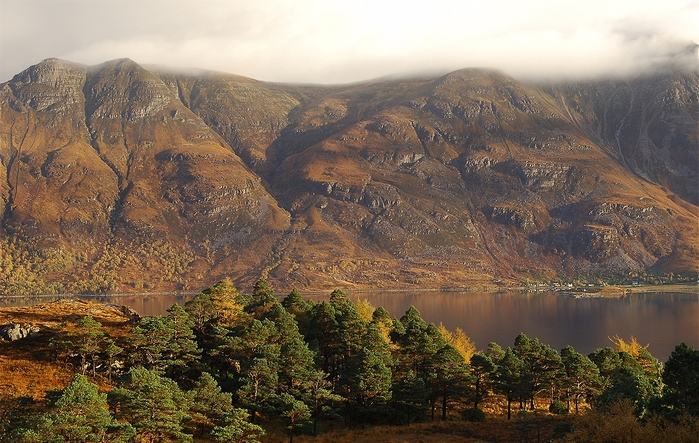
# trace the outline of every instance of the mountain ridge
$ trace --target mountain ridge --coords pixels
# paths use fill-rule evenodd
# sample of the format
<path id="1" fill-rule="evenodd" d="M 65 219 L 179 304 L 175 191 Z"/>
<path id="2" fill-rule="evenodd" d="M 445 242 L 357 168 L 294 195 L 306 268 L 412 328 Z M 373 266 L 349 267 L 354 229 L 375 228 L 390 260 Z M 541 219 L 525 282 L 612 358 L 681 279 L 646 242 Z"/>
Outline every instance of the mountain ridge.
<path id="1" fill-rule="evenodd" d="M 147 69 L 126 58 L 91 67 L 49 58 L 0 85 L 0 127 L 5 135 L 0 143 L 2 219 L 5 261 L 17 267 L 17 251 L 49 256 L 62 249 L 65 262 L 40 272 L 28 270 L 33 286 L 4 269 L 4 292 L 23 292 L 44 284 L 56 290 L 130 291 L 149 285 L 160 290 L 205 285 L 229 275 L 243 288 L 264 274 L 279 287 L 323 288 L 424 287 L 491 285 L 495 282 L 641 272 L 697 272 L 699 259 L 697 248 L 697 110 L 699 83 L 697 72 L 685 71 L 614 81 L 531 86 L 495 71 L 464 69 L 435 78 L 396 79 L 328 86 L 267 83 L 230 74 L 206 72 L 180 74 L 162 67 Z"/>

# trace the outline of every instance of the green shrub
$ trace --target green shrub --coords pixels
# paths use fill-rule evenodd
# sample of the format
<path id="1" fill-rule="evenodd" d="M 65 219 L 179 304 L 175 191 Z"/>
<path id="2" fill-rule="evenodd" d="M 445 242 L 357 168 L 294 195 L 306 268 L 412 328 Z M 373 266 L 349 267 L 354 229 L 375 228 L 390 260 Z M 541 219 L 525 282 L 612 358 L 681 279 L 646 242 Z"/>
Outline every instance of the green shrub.
<path id="1" fill-rule="evenodd" d="M 467 421 L 474 422 L 486 422 L 486 415 L 481 409 L 477 408 L 471 408 L 463 411 L 462 414 L 462 418 Z"/>
<path id="2" fill-rule="evenodd" d="M 549 412 L 550 412 L 557 415 L 564 415 L 569 413 L 569 411 L 567 405 L 563 402 L 559 400 L 555 400 L 549 407 Z"/>

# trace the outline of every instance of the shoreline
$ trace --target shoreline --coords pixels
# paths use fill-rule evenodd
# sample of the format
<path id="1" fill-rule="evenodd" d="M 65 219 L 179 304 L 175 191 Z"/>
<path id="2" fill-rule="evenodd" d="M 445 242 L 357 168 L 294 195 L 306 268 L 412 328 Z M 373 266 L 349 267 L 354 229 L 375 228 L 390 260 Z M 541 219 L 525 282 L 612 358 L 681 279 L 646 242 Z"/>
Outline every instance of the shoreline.
<path id="1" fill-rule="evenodd" d="M 522 286 L 505 286 L 501 287 L 485 286 L 463 287 L 424 288 L 367 289 L 347 289 L 339 288 L 348 295 L 358 295 L 372 293 L 434 293 L 513 292 L 529 293 L 534 292 L 544 292 L 559 293 L 563 295 L 575 294 L 580 296 L 599 297 L 621 297 L 629 294 L 640 293 L 661 293 L 665 292 L 684 293 L 693 293 L 699 295 L 699 283 L 678 283 L 676 284 L 648 285 L 618 285 L 572 288 L 554 287 L 546 285 L 530 287 Z M 138 296 L 147 297 L 169 295 L 195 295 L 199 293 L 195 291 L 178 291 L 164 292 L 149 292 L 90 294 L 47 294 L 25 295 L 0 295 L 0 300 L 13 299 L 42 299 L 54 297 L 59 298 L 69 298 L 73 297 L 86 298 L 113 297 L 129 297 Z M 303 296 L 315 297 L 329 295 L 333 290 L 310 290 L 306 291 L 300 291 Z M 277 292 L 275 296 L 286 296 L 287 292 Z"/>
<path id="2" fill-rule="evenodd" d="M 609 294 L 617 294 L 621 296 L 628 294 L 639 293 L 661 293 L 665 292 L 686 293 L 693 293 L 699 295 L 699 284 L 695 283 L 680 283 L 676 284 L 652 285 L 616 285 L 603 288 L 600 292 L 605 295 Z"/>

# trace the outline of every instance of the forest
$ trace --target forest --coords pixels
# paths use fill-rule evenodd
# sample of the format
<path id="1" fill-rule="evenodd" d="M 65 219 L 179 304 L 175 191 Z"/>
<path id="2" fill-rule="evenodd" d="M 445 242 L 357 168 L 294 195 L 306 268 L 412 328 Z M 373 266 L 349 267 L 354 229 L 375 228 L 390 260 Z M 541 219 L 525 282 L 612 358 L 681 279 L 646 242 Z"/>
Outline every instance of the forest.
<path id="1" fill-rule="evenodd" d="M 51 358 L 74 369 L 75 375 L 67 386 L 47 392 L 43 402 L 24 397 L 2 399 L 0 411 L 0 441 L 17 442 L 261 442 L 276 432 L 292 443 L 297 436 L 315 436 L 339 429 L 350 431 L 382 426 L 408 427 L 420 423 L 447 421 L 484 422 L 497 419 L 536 425 L 537 417 L 558 417 L 552 438 L 564 442 L 642 441 L 699 442 L 699 351 L 680 343 L 663 364 L 634 339 L 612 338 L 613 346 L 598 349 L 586 356 L 567 346 L 560 351 L 520 333 L 509 347 L 494 343 L 479 351 L 464 332 L 425 322 L 413 306 L 401 318 L 392 318 L 384 308 L 371 306 L 367 301 L 352 301 L 342 290 L 336 290 L 324 301 L 305 300 L 297 289 L 279 298 L 266 279 L 261 278 L 250 293 L 240 293 L 230 280 L 224 280 L 196 295 L 183 306 L 174 304 L 166 316 L 137 317 L 124 335 L 113 336 L 91 315 L 70 319 L 50 339 Z M 520 441 L 539 441 L 525 427 Z"/>

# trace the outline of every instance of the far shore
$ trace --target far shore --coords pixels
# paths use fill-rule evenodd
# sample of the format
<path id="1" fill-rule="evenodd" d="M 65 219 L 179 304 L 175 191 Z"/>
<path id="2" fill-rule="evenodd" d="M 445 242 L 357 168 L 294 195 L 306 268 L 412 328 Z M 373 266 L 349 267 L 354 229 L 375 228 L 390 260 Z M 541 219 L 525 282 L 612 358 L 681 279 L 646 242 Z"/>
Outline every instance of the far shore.
<path id="1" fill-rule="evenodd" d="M 586 286 L 574 288 L 557 287 L 542 285 L 526 287 L 522 286 L 496 286 L 478 285 L 471 287 L 414 288 L 396 288 L 392 289 L 378 288 L 373 289 L 337 288 L 351 296 L 360 296 L 367 293 L 435 293 L 444 292 L 457 293 L 480 292 L 557 292 L 563 294 L 575 294 L 580 296 L 601 297 L 621 297 L 629 294 L 642 293 L 690 293 L 699 294 L 699 283 L 678 283 L 676 284 L 648 284 L 630 285 Z M 173 291 L 169 292 L 144 292 L 122 293 L 88 294 L 0 295 L 0 299 L 38 299 L 55 297 L 60 298 L 71 298 L 128 297 L 139 296 L 148 297 L 170 295 L 197 295 L 197 291 Z M 312 297 L 329 295 L 332 290 L 309 290 L 300 290 L 302 295 Z M 276 296 L 283 297 L 289 292 L 277 292 Z"/>
<path id="2" fill-rule="evenodd" d="M 607 286 L 601 289 L 600 294 L 606 296 L 616 296 L 634 293 L 661 293 L 665 292 L 682 293 L 692 293 L 699 294 L 699 284 L 695 283 L 683 283 L 679 284 L 646 285 L 619 285 Z"/>

